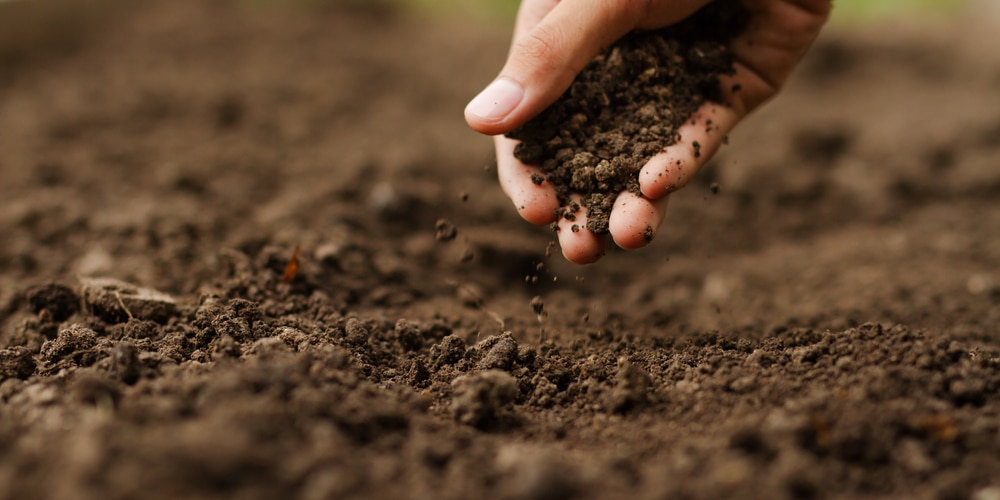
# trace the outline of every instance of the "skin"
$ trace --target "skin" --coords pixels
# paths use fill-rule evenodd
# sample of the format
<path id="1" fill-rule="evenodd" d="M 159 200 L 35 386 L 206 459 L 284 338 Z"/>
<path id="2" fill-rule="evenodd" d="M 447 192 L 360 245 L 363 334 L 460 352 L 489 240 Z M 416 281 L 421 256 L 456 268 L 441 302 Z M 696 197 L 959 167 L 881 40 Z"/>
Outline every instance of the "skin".
<path id="1" fill-rule="evenodd" d="M 516 142 L 501 135 L 527 122 L 562 95 L 582 68 L 600 51 L 632 30 L 658 29 L 678 22 L 707 4 L 710 0 L 524 0 L 519 9 L 510 54 L 498 78 L 468 105 L 464 114 L 470 127 L 495 139 L 500 184 L 524 220 L 541 226 L 556 221 L 555 210 L 560 207 L 553 188 L 548 182 L 535 186 L 530 177 L 539 170 L 514 158 L 513 151 Z M 831 0 L 743 0 L 752 16 L 747 30 L 730 44 L 737 58 L 735 75 L 722 80 L 726 104 L 706 103 L 680 131 L 682 140 L 651 159 L 640 172 L 641 196 L 625 192 L 618 197 L 609 221 L 610 236 L 623 249 L 636 249 L 648 244 L 647 227 L 658 229 L 663 221 L 669 194 L 687 184 L 714 153 L 738 122 L 778 92 L 829 18 Z M 559 220 L 558 238 L 565 258 L 577 264 L 594 263 L 604 255 L 605 239 L 584 229 L 573 233 L 570 224 L 586 225 L 586 215 L 581 211 L 574 222 Z M 700 154 L 695 153 L 695 142 L 699 145 Z"/>

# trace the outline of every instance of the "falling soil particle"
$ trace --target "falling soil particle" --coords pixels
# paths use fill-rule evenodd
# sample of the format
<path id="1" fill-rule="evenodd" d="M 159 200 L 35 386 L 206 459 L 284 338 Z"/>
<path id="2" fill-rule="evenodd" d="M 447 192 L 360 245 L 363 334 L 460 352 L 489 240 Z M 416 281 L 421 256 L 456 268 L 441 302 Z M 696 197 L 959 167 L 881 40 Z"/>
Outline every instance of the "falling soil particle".
<path id="1" fill-rule="evenodd" d="M 438 241 L 450 241 L 456 238 L 457 234 L 457 227 L 450 221 L 446 219 L 439 219 L 435 225 L 436 234 L 435 236 Z"/>
<path id="2" fill-rule="evenodd" d="M 541 296 L 535 296 L 530 300 L 530 305 L 535 314 L 540 316 L 544 312 L 544 308 L 545 304 Z"/>

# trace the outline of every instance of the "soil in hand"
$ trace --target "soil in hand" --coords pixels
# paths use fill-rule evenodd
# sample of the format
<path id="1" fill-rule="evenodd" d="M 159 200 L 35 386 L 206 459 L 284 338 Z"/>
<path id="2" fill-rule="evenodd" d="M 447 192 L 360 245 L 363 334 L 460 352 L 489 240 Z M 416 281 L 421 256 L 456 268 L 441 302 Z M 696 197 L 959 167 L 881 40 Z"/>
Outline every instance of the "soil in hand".
<path id="1" fill-rule="evenodd" d="M 537 184 L 548 181 L 554 186 L 561 203 L 559 217 L 574 220 L 582 202 L 587 214 L 587 228 L 597 234 L 607 233 L 609 216 L 617 195 L 625 190 L 639 194 L 638 173 L 647 160 L 679 140 L 678 129 L 706 100 L 721 101 L 719 75 L 733 73 L 733 56 L 726 45 L 744 28 L 747 14 L 740 2 L 727 0 L 712 3 L 682 23 L 657 31 L 632 33 L 598 56 L 585 67 L 564 95 L 538 116 L 507 136 L 522 141 L 513 153 L 523 163 L 540 166 L 542 172 L 531 179 Z M 573 194 L 580 195 L 580 202 L 572 198 Z"/>

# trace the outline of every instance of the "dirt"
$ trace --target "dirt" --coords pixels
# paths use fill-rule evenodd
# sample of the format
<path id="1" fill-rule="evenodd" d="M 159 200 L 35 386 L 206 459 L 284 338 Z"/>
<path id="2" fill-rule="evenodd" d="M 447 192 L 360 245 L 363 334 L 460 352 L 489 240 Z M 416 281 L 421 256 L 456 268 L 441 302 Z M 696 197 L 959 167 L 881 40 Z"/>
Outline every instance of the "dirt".
<path id="1" fill-rule="evenodd" d="M 0 64 L 0 403 L 0 498 L 720 498 L 995 498 L 1000 490 L 1000 170 L 1000 103 L 994 30 L 984 18 L 912 29 L 890 24 L 827 31 L 782 96 L 741 126 L 711 164 L 673 198 L 662 236 L 641 252 L 611 252 L 598 267 L 576 268 L 551 251 L 552 232 L 523 223 L 497 186 L 490 142 L 465 128 L 460 109 L 504 60 L 509 27 L 451 18 L 429 19 L 385 7 L 177 1 L 126 4 L 113 23 L 78 30 L 79 36 Z M 92 24 L 111 19 L 73 16 Z"/>
<path id="2" fill-rule="evenodd" d="M 726 0 L 712 3 L 679 24 L 660 30 L 631 33 L 599 55 L 581 71 L 564 95 L 535 118 L 507 135 L 520 141 L 514 152 L 516 158 L 541 170 L 532 180 L 537 184 L 547 181 L 553 186 L 560 201 L 559 217 L 574 221 L 581 205 L 587 215 L 587 229 L 596 234 L 606 234 L 611 210 L 620 192 L 628 191 L 639 194 L 638 172 L 648 160 L 679 140 L 678 128 L 707 100 L 721 102 L 719 75 L 734 73 L 733 58 L 727 43 L 743 30 L 748 14 L 740 1 Z"/>

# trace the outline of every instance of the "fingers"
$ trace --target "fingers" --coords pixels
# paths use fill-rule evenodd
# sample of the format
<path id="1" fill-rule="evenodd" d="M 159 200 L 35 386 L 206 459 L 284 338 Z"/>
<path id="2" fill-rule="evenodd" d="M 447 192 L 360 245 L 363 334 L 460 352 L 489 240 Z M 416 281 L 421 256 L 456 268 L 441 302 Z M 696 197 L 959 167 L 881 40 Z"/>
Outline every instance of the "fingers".
<path id="1" fill-rule="evenodd" d="M 733 106 L 740 107 L 745 113 L 751 111 L 769 99 L 778 92 L 818 35 L 829 16 L 832 0 L 745 0 L 745 4 L 751 15 L 750 21 L 745 31 L 730 44 L 737 59 L 737 68 L 740 72 L 738 82 L 743 90 L 734 96 Z"/>
<path id="2" fill-rule="evenodd" d="M 667 196 L 657 200 L 652 200 L 627 191 L 620 194 L 616 201 L 609 219 L 609 229 L 613 239 L 618 246 L 627 250 L 640 248 L 650 243 L 655 235 L 656 229 L 660 226 L 665 214 L 667 203 Z"/>
<path id="3" fill-rule="evenodd" d="M 497 155 L 499 181 L 504 192 L 511 199 L 522 218 L 536 225 L 544 225 L 557 221 L 556 211 L 560 205 L 554 189 L 548 181 L 543 181 L 539 186 L 532 178 L 541 179 L 541 172 L 538 168 L 526 165 L 514 158 L 513 151 L 518 142 L 501 136 L 494 137 Z M 573 220 L 563 218 L 558 221 L 558 238 L 565 258 L 571 262 L 582 265 L 597 262 L 604 254 L 605 238 L 596 235 L 586 229 L 587 218 L 579 195 L 574 195 L 573 200 L 579 207 L 571 216 Z"/>
<path id="4" fill-rule="evenodd" d="M 623 192 L 618 196 L 609 220 L 609 230 L 616 244 L 627 250 L 640 248 L 651 242 L 664 217 L 667 204 L 667 198 L 653 201 L 630 192 Z M 575 195 L 571 198 L 578 208 L 571 215 L 572 219 L 564 218 L 558 221 L 558 237 L 565 259 L 580 265 L 594 263 L 605 255 L 606 238 L 595 234 L 587 229 L 587 216 L 579 195 Z"/>
<path id="5" fill-rule="evenodd" d="M 518 142 L 498 135 L 495 139 L 498 161 L 498 175 L 502 189 L 514 204 L 519 214 L 527 221 L 537 225 L 545 225 L 557 220 L 556 210 L 561 207 L 554 189 L 548 181 L 544 181 L 539 185 L 534 182 L 533 176 L 541 176 L 541 171 L 537 168 L 526 165 L 515 159 L 512 151 Z M 596 235 L 586 229 L 587 218 L 579 195 L 574 195 L 572 199 L 579 208 L 569 216 L 574 220 L 563 218 L 558 220 L 558 238 L 565 258 L 571 262 L 582 265 L 597 262 L 604 254 L 604 238 Z"/>
<path id="6" fill-rule="evenodd" d="M 573 219 L 564 218 L 558 219 L 558 238 L 564 257 L 571 262 L 580 265 L 593 263 L 600 259 L 605 253 L 605 238 L 594 234 L 586 228 L 587 222 L 586 212 L 582 203 L 582 198 L 578 195 L 572 195 L 572 202 L 579 208 L 569 216 Z"/>
<path id="7" fill-rule="evenodd" d="M 678 131 L 682 139 L 649 161 L 639 173 L 641 196 L 625 193 L 617 200 L 608 225 L 614 241 L 626 250 L 647 245 L 664 216 L 667 194 L 684 186 L 717 150 L 737 122 L 776 93 L 815 38 L 829 15 L 831 0 L 743 0 L 752 14 L 748 29 L 731 43 L 737 59 L 735 76 L 722 78 L 726 105 L 707 103 Z M 634 28 L 656 28 L 677 22 L 711 0 L 675 0 L 668 2 L 641 0 L 523 0 L 508 61 L 497 79 L 469 103 L 464 113 L 470 126 L 480 132 L 496 136 L 517 128 L 557 99 L 568 87 L 578 72 L 604 47 Z M 498 168 L 501 184 L 523 218 L 538 225 L 553 221 L 559 204 L 553 188 L 545 182 L 535 184 L 541 173 L 513 158 L 514 141 L 497 137 Z M 585 229 L 586 218 L 581 209 L 575 220 L 558 220 L 560 244 L 567 259 L 578 264 L 594 262 L 604 254 L 604 239 Z"/>
<path id="8" fill-rule="evenodd" d="M 717 151 L 725 137 L 742 118 L 776 94 L 815 39 L 828 18 L 831 4 L 830 0 L 746 0 L 745 4 L 751 12 L 751 21 L 745 32 L 736 38 L 731 45 L 737 59 L 735 75 L 721 78 L 725 105 L 707 103 L 684 125 L 678 130 L 681 140 L 650 160 L 640 173 L 640 186 L 643 196 L 658 199 L 686 185 L 694 175 Z"/>
<path id="9" fill-rule="evenodd" d="M 665 25 L 685 17 L 709 0 L 684 0 L 673 2 L 652 2 L 640 0 L 575 0 L 571 1 L 525 0 L 520 10 L 518 26 L 508 60 L 499 77 L 469 103 L 465 111 L 466 120 L 473 129 L 491 135 L 509 132 L 526 122 L 556 100 L 568 87 L 577 74 L 598 52 L 636 27 L 654 24 Z"/>
<path id="10" fill-rule="evenodd" d="M 473 129 L 491 135 L 505 133 L 519 126 L 548 106 L 566 90 L 574 77 L 601 48 L 627 33 L 636 22 L 617 2 L 608 0 L 577 0 L 559 2 L 533 26 L 518 29 L 508 59 L 498 78 L 470 102 L 465 111 L 466 120 Z M 533 21 L 539 8 L 530 0 L 525 0 L 521 17 L 526 23 Z"/>
<path id="11" fill-rule="evenodd" d="M 498 135 L 494 139 L 497 155 L 498 176 L 502 189 L 514 204 L 519 214 L 526 220 L 536 225 L 543 225 L 553 222 L 556 217 L 555 212 L 560 206 L 554 189 L 547 180 L 537 185 L 533 179 L 542 179 L 541 171 L 537 168 L 525 165 L 514 157 L 513 152 L 518 142 Z"/>
<path id="12" fill-rule="evenodd" d="M 680 140 L 649 160 L 639 173 L 640 190 L 645 197 L 656 200 L 685 186 L 721 146 L 726 136 L 736 125 L 743 116 L 740 110 L 721 104 L 709 102 L 704 104 L 687 122 L 678 129 Z"/>

